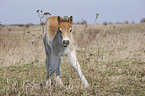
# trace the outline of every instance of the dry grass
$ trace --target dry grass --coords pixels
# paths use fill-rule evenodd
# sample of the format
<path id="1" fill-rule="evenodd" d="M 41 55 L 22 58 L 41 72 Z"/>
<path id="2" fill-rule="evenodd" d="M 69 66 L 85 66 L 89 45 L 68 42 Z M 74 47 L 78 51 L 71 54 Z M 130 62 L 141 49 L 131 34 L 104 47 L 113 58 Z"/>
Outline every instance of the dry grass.
<path id="1" fill-rule="evenodd" d="M 61 73 L 62 79 L 65 85 L 64 87 L 60 87 L 53 84 L 51 87 L 45 86 L 45 76 L 46 72 L 45 67 L 45 58 L 44 49 L 42 41 L 42 31 L 40 26 L 31 26 L 27 28 L 24 26 L 21 27 L 17 26 L 10 26 L 0 27 L 0 95 L 60 95 L 58 96 L 67 95 L 120 95 L 145 95 L 145 34 L 145 23 L 139 24 L 109 24 L 105 26 L 103 25 L 73 25 L 73 33 L 77 42 L 77 56 L 81 66 L 83 73 L 91 86 L 89 90 L 85 89 L 76 73 L 71 67 L 66 58 L 62 59 L 61 69 Z M 54 77 L 54 82 L 55 84 L 55 75 Z"/>

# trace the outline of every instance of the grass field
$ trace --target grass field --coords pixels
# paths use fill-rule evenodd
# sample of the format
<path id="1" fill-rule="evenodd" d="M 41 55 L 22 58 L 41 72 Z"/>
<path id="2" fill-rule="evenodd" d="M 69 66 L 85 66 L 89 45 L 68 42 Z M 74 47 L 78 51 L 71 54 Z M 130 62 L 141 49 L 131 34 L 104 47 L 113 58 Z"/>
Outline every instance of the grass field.
<path id="1" fill-rule="evenodd" d="M 41 26 L 10 26 L 0 27 L 0 96 L 3 95 L 17 96 L 26 95 L 34 95 L 38 96 L 43 95 L 66 96 L 75 96 L 92 96 L 99 95 L 97 96 L 109 95 L 113 95 L 118 96 L 122 95 L 129 96 L 127 95 L 135 96 L 145 96 L 145 23 L 140 24 L 118 24 L 98 25 L 73 25 L 73 33 L 77 44 L 77 56 L 83 73 L 88 81 L 90 85 L 90 89 L 85 89 L 83 84 L 81 84 L 80 80 L 77 74 L 71 67 L 66 57 L 63 58 L 61 66 L 61 74 L 62 80 L 65 86 L 62 87 L 55 85 L 55 76 L 53 77 L 53 86 L 45 86 L 45 77 L 46 73 L 45 64 L 45 57 L 44 48 L 42 40 L 42 30 Z"/>

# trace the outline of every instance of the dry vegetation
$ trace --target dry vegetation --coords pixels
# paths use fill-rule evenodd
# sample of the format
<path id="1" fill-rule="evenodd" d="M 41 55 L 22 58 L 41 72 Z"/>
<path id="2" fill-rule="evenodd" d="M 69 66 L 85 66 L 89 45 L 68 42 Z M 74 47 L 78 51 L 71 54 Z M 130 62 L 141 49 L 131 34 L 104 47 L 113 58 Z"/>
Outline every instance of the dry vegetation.
<path id="1" fill-rule="evenodd" d="M 139 24 L 109 24 L 105 26 L 103 25 L 73 25 L 73 33 L 77 42 L 77 56 L 81 66 L 83 73 L 91 86 L 90 89 L 85 89 L 76 73 L 71 67 L 69 63 L 65 57 L 63 60 L 61 66 L 61 71 L 62 79 L 65 85 L 64 87 L 59 87 L 54 84 L 50 87 L 51 86 L 45 86 L 45 76 L 46 72 L 45 67 L 45 57 L 43 44 L 42 39 L 42 31 L 40 26 L 32 26 L 28 27 L 22 26 L 10 26 L 0 27 L 0 95 L 13 95 L 11 96 L 20 95 L 56 95 L 62 96 L 71 95 L 76 95 L 80 96 L 89 95 L 135 95 L 141 96 L 145 95 L 145 33 L 145 23 Z M 55 84 L 55 75 L 54 77 L 54 82 Z"/>

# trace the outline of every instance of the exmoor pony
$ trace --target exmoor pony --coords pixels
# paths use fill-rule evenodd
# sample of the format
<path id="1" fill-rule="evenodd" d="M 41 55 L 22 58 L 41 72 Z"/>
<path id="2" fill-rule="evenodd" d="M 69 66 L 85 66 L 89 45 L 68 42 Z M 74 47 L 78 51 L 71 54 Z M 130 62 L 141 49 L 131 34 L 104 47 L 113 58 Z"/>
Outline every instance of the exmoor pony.
<path id="1" fill-rule="evenodd" d="M 79 63 L 76 56 L 76 52 L 75 43 L 72 32 L 72 27 L 73 17 L 71 16 L 66 20 L 59 16 L 54 16 L 47 18 L 47 19 L 43 28 L 43 41 L 45 49 L 46 57 L 46 71 L 47 69 L 46 78 L 46 85 L 48 85 L 48 81 L 51 86 L 51 80 L 54 72 L 56 72 L 56 82 L 61 85 L 63 85 L 63 81 L 62 83 L 60 72 L 61 56 L 67 56 L 68 59 L 70 63 L 75 70 L 78 74 L 82 82 L 85 86 L 86 88 L 90 86 L 89 85 L 87 81 L 82 73 Z"/>

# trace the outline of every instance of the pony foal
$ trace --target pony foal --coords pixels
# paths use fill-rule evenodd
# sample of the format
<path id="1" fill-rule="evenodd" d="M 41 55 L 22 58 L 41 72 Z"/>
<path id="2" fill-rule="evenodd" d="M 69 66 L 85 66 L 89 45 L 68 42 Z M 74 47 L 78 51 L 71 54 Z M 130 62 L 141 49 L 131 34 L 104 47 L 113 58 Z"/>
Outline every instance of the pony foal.
<path id="1" fill-rule="evenodd" d="M 75 70 L 78 74 L 82 82 L 85 86 L 86 88 L 90 86 L 89 85 L 83 74 L 82 74 L 80 66 L 76 56 L 76 52 L 75 43 L 74 39 L 72 35 L 72 25 L 73 17 L 71 16 L 67 19 L 69 20 L 64 20 L 62 17 L 58 16 L 48 17 L 43 28 L 43 41 L 45 49 L 46 57 L 46 71 L 47 69 L 46 78 L 46 85 L 48 85 L 48 81 L 51 86 L 51 80 L 54 72 L 56 71 L 56 82 L 61 85 L 63 85 L 60 74 L 60 68 L 61 60 L 61 56 L 67 56 L 68 59 L 70 63 Z"/>

